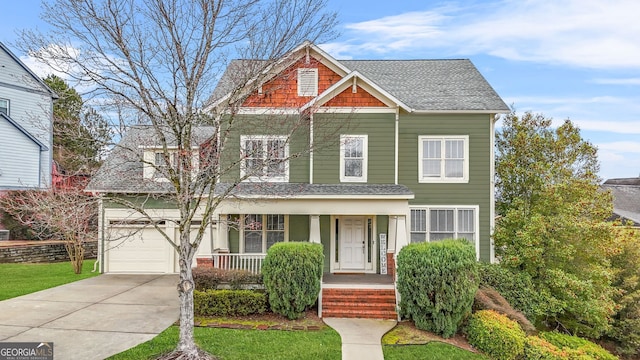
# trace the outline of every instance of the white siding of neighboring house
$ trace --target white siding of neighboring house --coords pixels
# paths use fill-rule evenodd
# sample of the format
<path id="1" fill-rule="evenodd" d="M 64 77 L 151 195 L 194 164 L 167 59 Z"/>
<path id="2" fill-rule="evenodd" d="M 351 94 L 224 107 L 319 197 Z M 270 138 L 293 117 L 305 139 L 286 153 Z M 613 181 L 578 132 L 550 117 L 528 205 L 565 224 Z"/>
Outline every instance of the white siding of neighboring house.
<path id="1" fill-rule="evenodd" d="M 9 100 L 9 116 L 23 128 L 48 148 L 46 151 L 40 151 L 39 147 L 30 139 L 3 119 L 0 125 L 0 172 L 0 188 L 10 189 L 28 187 L 48 187 L 51 183 L 52 141 L 51 131 L 52 123 L 52 100 L 51 96 L 42 85 L 38 82 L 6 53 L 0 49 L 0 98 Z"/>

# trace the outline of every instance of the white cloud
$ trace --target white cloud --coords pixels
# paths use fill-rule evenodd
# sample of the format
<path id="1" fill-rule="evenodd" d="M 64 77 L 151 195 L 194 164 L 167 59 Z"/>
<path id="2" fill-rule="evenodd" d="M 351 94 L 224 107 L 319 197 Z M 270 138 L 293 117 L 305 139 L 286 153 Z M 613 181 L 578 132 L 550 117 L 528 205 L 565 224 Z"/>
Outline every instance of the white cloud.
<path id="1" fill-rule="evenodd" d="M 594 78 L 593 83 L 599 84 L 610 85 L 640 85 L 640 78 L 598 78 L 600 79 L 595 79 Z"/>
<path id="2" fill-rule="evenodd" d="M 636 142 L 630 141 L 614 141 L 616 142 L 601 143 L 596 145 L 599 149 L 619 153 L 629 153 L 640 154 L 640 141 Z"/>
<path id="3" fill-rule="evenodd" d="M 353 37 L 345 42 L 331 44 L 332 50 L 341 49 L 338 54 L 353 54 L 359 51 L 371 51 L 383 54 L 392 54 L 399 51 L 410 51 L 414 54 L 430 49 L 448 50 L 451 55 L 468 55 L 484 53 L 512 60 L 558 63 L 590 68 L 640 68 L 640 44 L 637 40 L 640 33 L 640 24 L 637 20 L 637 15 L 640 11 L 640 2 L 633 0 L 617 0 L 614 7 L 609 0 L 572 0 L 566 1 L 544 0 L 497 0 L 479 5 L 463 3 L 460 7 L 440 7 L 417 12 L 411 12 L 345 25 L 348 35 Z"/>

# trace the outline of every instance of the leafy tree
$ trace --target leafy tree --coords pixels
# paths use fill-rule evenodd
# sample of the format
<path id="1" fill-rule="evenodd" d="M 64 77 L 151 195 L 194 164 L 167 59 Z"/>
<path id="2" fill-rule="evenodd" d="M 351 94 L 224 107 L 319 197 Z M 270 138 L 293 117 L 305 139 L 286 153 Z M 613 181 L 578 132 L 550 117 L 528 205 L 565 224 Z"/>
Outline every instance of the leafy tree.
<path id="1" fill-rule="evenodd" d="M 497 135 L 496 143 L 497 149 L 496 173 L 498 192 L 497 207 L 502 216 L 496 225 L 495 240 L 496 252 L 503 266 L 529 274 L 540 294 L 548 294 L 546 316 L 543 320 L 549 325 L 559 327 L 574 333 L 596 337 L 607 331 L 616 308 L 613 298 L 616 289 L 611 285 L 614 273 L 609 260 L 617 248 L 615 236 L 607 219 L 612 213 L 611 194 L 600 190 L 596 173 L 598 165 L 595 147 L 581 137 L 579 129 L 568 120 L 556 129 L 551 129 L 551 120 L 539 114 L 526 113 L 520 118 L 513 112 L 504 119 L 503 128 Z"/>
<path id="2" fill-rule="evenodd" d="M 142 203 L 127 202 L 120 197 L 110 197 L 149 221 L 178 253 L 180 270 L 178 293 L 180 300 L 180 338 L 174 353 L 167 357 L 185 359 L 208 358 L 195 344 L 193 332 L 194 323 L 192 261 L 215 210 L 243 179 L 237 176 L 224 188 L 216 186 L 217 180 L 238 170 L 239 157 L 229 163 L 236 167 L 218 167 L 219 155 L 242 116 L 235 117 L 237 107 L 278 69 L 284 56 L 305 40 L 313 42 L 330 39 L 336 14 L 323 11 L 327 0 L 292 0 L 270 1 L 238 0 L 209 1 L 205 0 L 54 0 L 43 4 L 43 17 L 51 26 L 51 33 L 24 32 L 21 41 L 25 51 L 74 79 L 94 87 L 93 93 L 121 122 L 112 126 L 118 130 L 133 125 L 146 125 L 157 141 L 163 164 L 147 161 L 140 153 L 140 143 L 113 151 L 121 151 L 134 161 L 145 163 L 161 173 L 168 181 L 164 199 L 172 202 L 179 213 L 177 218 L 165 217 L 162 221 L 172 222 L 179 234 L 178 242 L 157 225 L 157 219 Z M 232 71 L 234 80 L 221 86 L 229 96 L 212 105 L 209 99 L 220 73 L 227 67 L 229 55 L 239 58 L 263 60 L 244 62 Z M 200 125 L 209 125 L 210 156 L 197 169 L 192 166 L 192 148 L 203 143 L 195 141 Z M 281 117 L 279 121 L 263 122 L 260 126 L 272 126 L 297 121 L 289 130 L 288 135 L 309 125 L 305 113 Z M 132 174 L 122 172 L 121 177 L 131 176 L 130 182 L 141 181 Z M 292 151 L 286 161 L 299 157 L 302 153 Z M 314 130 L 314 144 L 323 144 L 323 139 L 317 138 Z M 202 111 L 208 105 L 208 116 L 202 116 Z"/>
<path id="3" fill-rule="evenodd" d="M 58 94 L 59 98 L 54 102 L 53 115 L 53 159 L 66 170 L 72 173 L 91 173 L 99 164 L 99 160 L 102 148 L 110 141 L 110 134 L 107 122 L 96 110 L 85 105 L 82 98 L 75 89 L 71 87 L 62 79 L 55 75 L 49 75 L 43 81 Z"/>

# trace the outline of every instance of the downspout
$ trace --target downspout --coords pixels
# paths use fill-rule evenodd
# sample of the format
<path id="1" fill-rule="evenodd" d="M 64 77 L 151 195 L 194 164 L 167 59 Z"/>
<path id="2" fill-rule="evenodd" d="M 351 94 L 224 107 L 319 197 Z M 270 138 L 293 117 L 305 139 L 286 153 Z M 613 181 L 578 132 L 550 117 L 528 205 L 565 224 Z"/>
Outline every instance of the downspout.
<path id="1" fill-rule="evenodd" d="M 309 146 L 310 144 L 309 149 L 310 149 L 309 154 L 310 163 L 309 178 L 309 184 L 313 184 L 313 180 L 314 158 L 314 151 L 313 147 L 314 141 L 314 129 L 313 116 L 313 112 L 310 112 L 310 128 L 309 135 L 310 133 Z"/>
<path id="2" fill-rule="evenodd" d="M 497 120 L 496 115 L 490 114 L 490 150 L 490 205 L 489 203 L 490 211 L 490 232 L 489 236 L 490 246 L 490 254 L 489 259 L 490 263 L 495 263 L 495 252 L 494 241 L 493 237 L 495 228 L 495 124 Z"/>
<path id="3" fill-rule="evenodd" d="M 397 185 L 398 183 L 398 170 L 399 152 L 399 148 L 398 144 L 399 140 L 399 109 L 400 109 L 399 105 L 396 105 L 395 120 L 395 147 L 394 152 L 395 150 L 394 158 L 395 156 L 394 177 L 394 184 Z"/>

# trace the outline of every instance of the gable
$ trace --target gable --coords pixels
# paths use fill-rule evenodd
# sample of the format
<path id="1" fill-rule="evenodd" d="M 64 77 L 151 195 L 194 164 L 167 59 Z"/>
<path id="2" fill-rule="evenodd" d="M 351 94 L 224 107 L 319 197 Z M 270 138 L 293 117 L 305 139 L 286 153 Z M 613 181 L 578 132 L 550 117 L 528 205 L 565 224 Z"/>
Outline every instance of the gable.
<path id="1" fill-rule="evenodd" d="M 34 73 L 16 56 L 3 44 L 0 41 L 0 82 L 5 86 L 12 86 L 16 88 L 34 92 L 45 93 L 56 99 L 57 95 Z"/>
<path id="2" fill-rule="evenodd" d="M 298 108 L 309 102 L 314 96 L 298 96 L 298 69 L 317 69 L 318 82 L 317 83 L 317 93 L 322 93 L 343 78 L 313 56 L 310 56 L 308 63 L 304 57 L 300 59 L 269 81 L 262 85 L 261 92 L 263 93 L 255 92 L 246 99 L 242 106 L 247 107 L 268 107 L 279 108 L 283 107 L 292 108 Z"/>
<path id="3" fill-rule="evenodd" d="M 377 98 L 365 90 L 360 86 L 356 84 L 355 91 L 353 87 L 349 87 L 336 96 L 331 99 L 324 104 L 323 107 L 386 107 L 387 105 Z"/>

